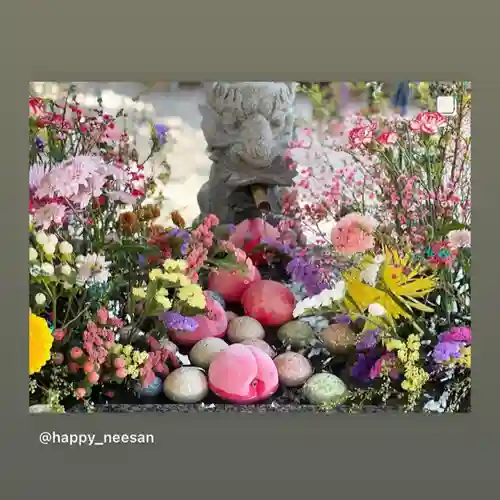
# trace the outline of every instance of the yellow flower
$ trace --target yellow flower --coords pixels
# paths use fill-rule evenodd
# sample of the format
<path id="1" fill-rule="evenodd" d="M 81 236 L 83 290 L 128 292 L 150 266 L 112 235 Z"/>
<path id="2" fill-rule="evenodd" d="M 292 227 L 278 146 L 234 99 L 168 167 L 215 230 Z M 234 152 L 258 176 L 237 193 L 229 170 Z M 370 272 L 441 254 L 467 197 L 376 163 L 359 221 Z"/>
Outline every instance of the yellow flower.
<path id="1" fill-rule="evenodd" d="M 345 303 L 350 312 L 366 311 L 370 304 L 376 303 L 384 307 L 389 318 L 396 319 L 402 316 L 408 318 L 412 317 L 409 310 L 414 309 L 431 313 L 433 309 L 422 303 L 419 299 L 428 295 L 436 286 L 435 276 L 430 277 L 421 275 L 424 270 L 421 265 L 411 263 L 411 255 L 401 257 L 396 250 L 385 250 L 385 259 L 381 266 L 379 282 L 374 286 L 368 285 L 361 280 L 361 273 L 368 262 L 363 263 L 360 268 L 352 268 L 343 275 L 347 288 Z M 400 304 L 406 305 L 404 309 Z"/>
<path id="2" fill-rule="evenodd" d="M 404 348 L 404 343 L 401 341 L 397 339 L 390 339 L 385 342 L 384 343 L 387 350 L 390 351 L 396 350 Z"/>
<path id="3" fill-rule="evenodd" d="M 202 290 L 200 286 L 196 284 L 190 284 L 186 286 L 181 288 L 177 292 L 179 299 L 186 302 L 192 307 L 200 309 L 204 309 L 206 305 L 206 300 Z"/>
<path id="4" fill-rule="evenodd" d="M 133 349 L 132 345 L 127 345 L 123 347 L 122 351 L 125 356 L 130 356 L 133 350 Z"/>
<path id="5" fill-rule="evenodd" d="M 172 303 L 169 298 L 161 294 L 156 293 L 158 294 L 155 295 L 155 299 L 157 303 L 161 305 L 164 309 L 170 309 L 172 305 Z"/>
<path id="6" fill-rule="evenodd" d="M 149 275 L 149 279 L 152 281 L 154 281 L 163 276 L 162 270 L 160 269 L 154 269 L 150 271 Z"/>
<path id="7" fill-rule="evenodd" d="M 178 271 L 182 272 L 186 270 L 187 268 L 187 262 L 184 260 L 180 259 L 176 260 L 172 259 L 168 259 L 164 261 L 163 266 L 166 272 L 167 271 Z"/>
<path id="8" fill-rule="evenodd" d="M 38 373 L 50 358 L 51 356 L 51 349 L 53 342 L 53 337 L 47 322 L 42 318 L 30 313 L 29 324 L 29 374 Z"/>
<path id="9" fill-rule="evenodd" d="M 133 288 L 132 291 L 133 296 L 137 298 L 146 298 L 147 294 L 145 289 L 141 288 Z"/>

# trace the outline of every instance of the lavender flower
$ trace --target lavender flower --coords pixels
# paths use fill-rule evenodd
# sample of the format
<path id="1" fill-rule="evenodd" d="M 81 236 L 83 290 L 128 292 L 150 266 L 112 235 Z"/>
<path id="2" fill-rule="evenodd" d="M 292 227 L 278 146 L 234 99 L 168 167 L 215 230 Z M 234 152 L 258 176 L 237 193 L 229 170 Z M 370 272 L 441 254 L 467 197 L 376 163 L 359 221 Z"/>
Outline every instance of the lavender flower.
<path id="1" fill-rule="evenodd" d="M 372 369 L 379 357 L 376 352 L 372 350 L 366 353 L 359 353 L 356 361 L 351 369 L 351 376 L 356 379 L 360 381 L 366 382 L 371 380 L 370 375 Z"/>
<path id="2" fill-rule="evenodd" d="M 39 137 L 37 136 L 35 139 L 35 143 L 38 149 L 43 150 L 45 145 L 44 141 Z"/>
<path id="3" fill-rule="evenodd" d="M 318 268 L 303 258 L 299 257 L 296 257 L 288 263 L 286 270 L 292 280 L 303 284 L 309 296 L 318 294 L 324 289 L 328 288 L 328 285 L 322 281 L 322 276 Z"/>
<path id="4" fill-rule="evenodd" d="M 376 346 L 378 341 L 379 329 L 374 329 L 372 330 L 368 330 L 364 332 L 364 333 L 358 342 L 356 346 L 356 351 L 366 351 L 371 349 Z"/>
<path id="5" fill-rule="evenodd" d="M 432 355 L 433 358 L 436 363 L 441 363 L 449 361 L 453 358 L 456 359 L 460 358 L 461 354 L 460 349 L 466 344 L 462 342 L 450 342 L 446 341 L 444 342 L 439 342 L 434 348 Z"/>
<path id="6" fill-rule="evenodd" d="M 157 139 L 159 144 L 162 145 L 166 143 L 167 137 L 166 137 L 169 131 L 169 127 L 165 125 L 161 124 L 155 124 L 154 127 L 153 134 Z"/>
<path id="7" fill-rule="evenodd" d="M 171 311 L 167 311 L 161 315 L 161 319 L 164 323 L 167 329 L 178 330 L 180 331 L 193 332 L 197 329 L 199 325 L 195 318 L 183 316 L 182 314 Z"/>

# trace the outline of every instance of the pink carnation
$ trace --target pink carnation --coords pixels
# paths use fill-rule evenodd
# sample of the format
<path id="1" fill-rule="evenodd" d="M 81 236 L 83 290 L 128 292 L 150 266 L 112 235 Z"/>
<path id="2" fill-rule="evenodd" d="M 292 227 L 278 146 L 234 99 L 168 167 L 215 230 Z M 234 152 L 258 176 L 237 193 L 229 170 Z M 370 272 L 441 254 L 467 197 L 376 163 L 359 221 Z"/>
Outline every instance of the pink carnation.
<path id="1" fill-rule="evenodd" d="M 369 217 L 356 213 L 352 213 L 341 218 L 333 229 L 331 235 L 331 239 L 334 246 L 337 251 L 345 255 L 351 255 L 355 253 L 367 251 L 373 248 L 375 241 L 374 242 L 373 232 L 375 225 L 375 221 Z"/>

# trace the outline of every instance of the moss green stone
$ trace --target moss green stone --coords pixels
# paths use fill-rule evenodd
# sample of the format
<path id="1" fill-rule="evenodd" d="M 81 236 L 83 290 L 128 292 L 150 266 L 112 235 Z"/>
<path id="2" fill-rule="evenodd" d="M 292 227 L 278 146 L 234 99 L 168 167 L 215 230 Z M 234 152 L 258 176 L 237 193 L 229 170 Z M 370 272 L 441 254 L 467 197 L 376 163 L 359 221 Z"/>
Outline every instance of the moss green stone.
<path id="1" fill-rule="evenodd" d="M 341 403 L 348 391 L 346 386 L 340 378 L 330 373 L 318 373 L 309 378 L 302 389 L 304 397 L 312 404 L 317 405 Z"/>
<path id="2" fill-rule="evenodd" d="M 314 336 L 314 331 L 310 325 L 302 321 L 297 320 L 293 320 L 281 326 L 277 333 L 278 339 L 282 342 L 289 345 L 294 348 L 300 348 L 305 347 L 310 344 Z"/>

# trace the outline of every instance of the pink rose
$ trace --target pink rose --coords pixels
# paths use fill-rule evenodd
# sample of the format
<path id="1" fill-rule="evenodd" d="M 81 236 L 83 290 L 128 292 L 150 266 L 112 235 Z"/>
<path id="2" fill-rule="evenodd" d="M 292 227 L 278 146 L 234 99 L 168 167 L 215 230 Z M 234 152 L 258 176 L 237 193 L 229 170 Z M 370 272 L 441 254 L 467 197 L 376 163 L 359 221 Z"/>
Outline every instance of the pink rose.
<path id="1" fill-rule="evenodd" d="M 410 122 L 409 126 L 412 131 L 419 132 L 429 135 L 437 134 L 438 129 L 445 125 L 447 122 L 446 118 L 438 112 L 427 112 L 420 112 L 415 119 Z"/>
<path id="2" fill-rule="evenodd" d="M 373 248 L 374 243 L 373 231 L 376 223 L 371 218 L 358 213 L 351 213 L 340 219 L 332 230 L 331 237 L 332 243 L 337 251 L 345 255 L 351 255 L 355 253 L 367 251 Z"/>

